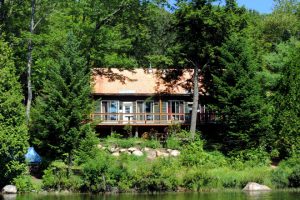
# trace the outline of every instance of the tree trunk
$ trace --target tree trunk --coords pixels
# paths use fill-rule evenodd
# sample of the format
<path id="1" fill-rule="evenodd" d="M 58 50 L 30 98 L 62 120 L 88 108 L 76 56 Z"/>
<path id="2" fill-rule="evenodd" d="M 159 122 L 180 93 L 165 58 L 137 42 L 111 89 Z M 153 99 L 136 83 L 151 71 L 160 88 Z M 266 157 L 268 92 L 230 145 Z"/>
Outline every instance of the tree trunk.
<path id="1" fill-rule="evenodd" d="M 198 65 L 195 65 L 194 68 L 193 92 L 193 103 L 192 110 L 191 123 L 190 130 L 192 139 L 196 138 L 195 137 L 196 128 L 197 118 L 198 103 L 199 99 L 199 94 L 198 77 Z"/>
<path id="2" fill-rule="evenodd" d="M 70 151 L 68 154 L 68 160 L 67 175 L 68 180 L 69 179 L 71 174 L 72 159 L 72 154 Z"/>
<path id="3" fill-rule="evenodd" d="M 28 51 L 27 70 L 27 85 L 28 93 L 26 111 L 26 121 L 28 125 L 30 118 L 30 113 L 32 98 L 32 93 L 31 76 L 32 58 L 32 52 L 33 46 L 32 41 L 32 37 L 34 33 L 34 26 L 35 8 L 35 0 L 31 0 L 31 12 L 30 31 L 30 37 L 28 43 Z"/>

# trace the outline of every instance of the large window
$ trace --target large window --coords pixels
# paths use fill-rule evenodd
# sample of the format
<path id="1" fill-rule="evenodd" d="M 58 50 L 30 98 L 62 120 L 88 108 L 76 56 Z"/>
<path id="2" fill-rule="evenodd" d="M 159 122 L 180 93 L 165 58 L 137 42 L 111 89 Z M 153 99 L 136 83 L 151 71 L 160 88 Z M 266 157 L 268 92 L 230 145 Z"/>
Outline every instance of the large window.
<path id="1" fill-rule="evenodd" d="M 169 101 L 168 104 L 168 113 L 170 114 L 169 116 L 169 120 L 184 120 L 184 102 L 182 101 Z"/>
<path id="2" fill-rule="evenodd" d="M 153 120 L 154 105 L 153 101 L 137 101 L 137 111 L 135 112 L 139 113 L 137 115 L 137 119 L 140 120 Z"/>
<path id="3" fill-rule="evenodd" d="M 105 101 L 102 101 L 101 106 L 101 112 L 106 114 L 104 115 L 103 116 L 103 120 L 111 120 L 115 121 L 118 120 L 118 115 L 113 113 L 118 113 L 119 103 L 118 101 L 114 100 L 109 100 Z"/>

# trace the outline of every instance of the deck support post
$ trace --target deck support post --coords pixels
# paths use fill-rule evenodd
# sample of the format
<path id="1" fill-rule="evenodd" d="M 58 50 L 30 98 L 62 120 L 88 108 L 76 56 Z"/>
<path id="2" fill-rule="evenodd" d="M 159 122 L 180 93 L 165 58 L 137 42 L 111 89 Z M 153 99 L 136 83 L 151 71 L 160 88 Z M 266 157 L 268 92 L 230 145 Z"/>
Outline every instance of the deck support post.
<path id="1" fill-rule="evenodd" d="M 138 138 L 138 127 L 136 127 L 135 130 L 135 138 Z"/>
<path id="2" fill-rule="evenodd" d="M 112 137 L 113 134 L 113 126 L 111 126 L 111 130 L 110 133 Z"/>

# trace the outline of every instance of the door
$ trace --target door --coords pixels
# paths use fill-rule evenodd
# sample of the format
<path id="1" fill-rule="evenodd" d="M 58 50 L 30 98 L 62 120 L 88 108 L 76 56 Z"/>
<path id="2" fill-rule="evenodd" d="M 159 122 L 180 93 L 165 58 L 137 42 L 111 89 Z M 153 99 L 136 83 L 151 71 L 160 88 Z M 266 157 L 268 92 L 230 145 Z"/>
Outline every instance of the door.
<path id="1" fill-rule="evenodd" d="M 130 123 L 131 120 L 132 122 L 133 118 L 133 102 L 124 102 L 123 105 L 123 122 L 126 123 Z"/>

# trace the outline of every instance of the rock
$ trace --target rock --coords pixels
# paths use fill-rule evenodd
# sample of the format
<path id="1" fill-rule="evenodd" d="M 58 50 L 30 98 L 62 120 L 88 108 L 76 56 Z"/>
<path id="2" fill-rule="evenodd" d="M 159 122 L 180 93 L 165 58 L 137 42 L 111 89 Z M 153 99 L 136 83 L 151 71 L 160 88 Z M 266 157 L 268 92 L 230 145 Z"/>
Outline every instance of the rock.
<path id="1" fill-rule="evenodd" d="M 151 149 L 147 147 L 145 147 L 144 150 L 146 152 L 150 151 Z"/>
<path id="2" fill-rule="evenodd" d="M 169 153 L 160 151 L 158 150 L 156 150 L 156 153 L 157 157 L 168 157 L 169 155 Z"/>
<path id="3" fill-rule="evenodd" d="M 17 196 L 17 194 L 3 194 L 3 200 L 16 200 Z"/>
<path id="4" fill-rule="evenodd" d="M 157 155 L 155 150 L 149 149 L 151 150 L 146 151 L 147 157 L 149 160 L 154 160 L 156 158 L 156 154 Z"/>
<path id="5" fill-rule="evenodd" d="M 167 149 L 167 152 L 170 153 L 172 152 L 172 149 Z"/>
<path id="6" fill-rule="evenodd" d="M 112 153 L 120 151 L 118 150 L 120 149 L 116 147 L 113 147 L 109 148 L 109 151 Z"/>
<path id="7" fill-rule="evenodd" d="M 127 149 L 129 150 L 127 151 L 132 152 L 139 150 L 138 149 L 134 147 L 131 147 Z"/>
<path id="8" fill-rule="evenodd" d="M 268 186 L 264 185 L 261 185 L 257 183 L 253 182 L 249 182 L 243 189 L 243 191 L 267 191 L 271 190 Z"/>
<path id="9" fill-rule="evenodd" d="M 12 185 L 7 185 L 2 189 L 2 193 L 5 194 L 16 194 L 17 193 L 17 189 L 16 186 Z"/>
<path id="10" fill-rule="evenodd" d="M 173 150 L 170 152 L 170 156 L 177 157 L 180 155 L 180 151 L 176 150 Z"/>
<path id="11" fill-rule="evenodd" d="M 113 156 L 117 157 L 121 155 L 120 154 L 119 152 L 116 152 L 112 153 L 112 157 Z"/>
<path id="12" fill-rule="evenodd" d="M 119 149 L 120 153 L 125 153 L 129 151 L 126 149 L 120 149 L 120 151 Z"/>
<path id="13" fill-rule="evenodd" d="M 102 149 L 104 147 L 100 144 L 98 144 L 97 147 L 98 149 Z"/>
<path id="14" fill-rule="evenodd" d="M 132 152 L 132 155 L 138 156 L 140 156 L 138 157 L 143 156 L 143 152 L 139 150 L 136 150 Z"/>

